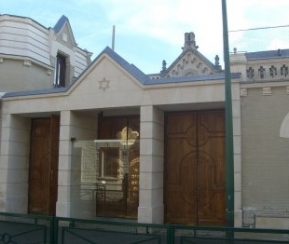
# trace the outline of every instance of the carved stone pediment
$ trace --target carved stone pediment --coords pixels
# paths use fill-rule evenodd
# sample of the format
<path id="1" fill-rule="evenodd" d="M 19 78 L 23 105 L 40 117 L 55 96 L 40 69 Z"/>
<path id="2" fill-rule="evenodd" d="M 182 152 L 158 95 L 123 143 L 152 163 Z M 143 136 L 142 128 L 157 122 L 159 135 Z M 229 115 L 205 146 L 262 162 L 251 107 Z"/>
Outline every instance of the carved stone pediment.
<path id="1" fill-rule="evenodd" d="M 191 51 L 187 51 L 183 56 L 176 60 L 176 62 L 170 67 L 166 76 L 167 77 L 173 77 L 184 76 L 197 75 L 210 74 L 213 72 L 212 68 L 208 65 Z"/>
<path id="2" fill-rule="evenodd" d="M 161 72 L 161 76 L 166 77 L 194 76 L 195 75 L 206 75 L 219 72 L 221 69 L 218 56 L 216 56 L 215 61 L 215 65 L 211 62 L 197 50 L 199 48 L 196 44 L 195 37 L 194 33 L 185 33 L 185 43 L 183 49 L 183 51 L 179 57 L 167 68 L 165 67 L 166 63 L 163 60 L 163 68 Z"/>

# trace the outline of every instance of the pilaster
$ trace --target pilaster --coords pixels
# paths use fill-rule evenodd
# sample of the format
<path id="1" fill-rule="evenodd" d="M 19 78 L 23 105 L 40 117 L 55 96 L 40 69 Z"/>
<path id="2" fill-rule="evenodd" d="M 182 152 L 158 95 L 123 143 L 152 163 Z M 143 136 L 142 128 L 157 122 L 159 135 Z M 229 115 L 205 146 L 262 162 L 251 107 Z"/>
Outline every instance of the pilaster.
<path id="1" fill-rule="evenodd" d="M 140 147 L 140 186 L 139 199 L 138 218 L 138 222 L 145 223 L 163 223 L 164 214 L 163 197 L 163 177 L 164 139 L 163 135 L 164 129 L 164 124 L 163 111 L 152 106 L 141 106 L 140 127 L 141 134 Z"/>

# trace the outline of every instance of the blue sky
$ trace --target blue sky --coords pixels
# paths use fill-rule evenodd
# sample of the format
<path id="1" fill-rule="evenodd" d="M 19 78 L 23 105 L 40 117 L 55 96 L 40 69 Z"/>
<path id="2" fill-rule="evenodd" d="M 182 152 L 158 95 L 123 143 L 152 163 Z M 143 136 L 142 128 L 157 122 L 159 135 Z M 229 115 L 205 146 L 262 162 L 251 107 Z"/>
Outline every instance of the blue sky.
<path id="1" fill-rule="evenodd" d="M 116 25 L 115 51 L 129 62 L 134 64 L 146 73 L 152 73 L 159 72 L 164 58 L 169 66 L 181 52 L 184 40 L 184 32 L 195 32 L 198 50 L 213 62 L 215 55 L 219 55 L 222 63 L 223 44 L 222 39 L 222 9 L 221 0 L 51 0 L 47 1 L 31 0 L 0 0 L 0 13 L 30 17 L 46 27 L 53 27 L 61 16 L 65 15 L 69 19 L 74 35 L 79 47 L 84 48 L 94 53 L 93 58 L 107 46 L 111 46 L 112 40 L 112 26 Z M 259 27 L 289 25 L 289 0 L 227 0 L 228 24 L 229 30 L 235 30 Z M 285 32 L 278 28 L 278 33 L 273 36 L 268 32 L 262 34 L 264 41 L 264 49 L 283 48 L 289 48 L 288 38 L 289 28 Z M 247 51 L 247 33 L 239 32 L 230 34 L 230 44 L 237 45 L 238 50 Z M 255 46 L 262 46 L 258 37 Z M 259 32 L 248 34 L 252 37 Z M 231 45 L 229 50 L 234 50 Z"/>

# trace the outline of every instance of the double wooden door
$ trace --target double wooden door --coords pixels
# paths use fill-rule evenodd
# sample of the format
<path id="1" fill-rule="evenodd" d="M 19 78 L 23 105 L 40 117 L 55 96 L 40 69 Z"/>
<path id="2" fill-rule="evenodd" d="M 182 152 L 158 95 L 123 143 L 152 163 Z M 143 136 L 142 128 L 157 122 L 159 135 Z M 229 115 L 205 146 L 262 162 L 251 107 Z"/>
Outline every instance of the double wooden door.
<path id="1" fill-rule="evenodd" d="M 166 119 L 166 139 L 165 162 L 165 219 L 167 223 L 172 223 L 202 225 L 225 225 L 225 127 L 224 110 L 214 110 L 212 111 L 180 112 L 172 112 L 167 114 Z"/>
<path id="2" fill-rule="evenodd" d="M 31 140 L 30 153 L 29 176 L 29 184 L 28 207 L 28 212 L 34 214 L 55 215 L 56 209 L 58 177 L 58 161 L 59 139 L 59 117 L 54 116 L 50 118 L 45 118 L 33 119 L 31 123 Z"/>

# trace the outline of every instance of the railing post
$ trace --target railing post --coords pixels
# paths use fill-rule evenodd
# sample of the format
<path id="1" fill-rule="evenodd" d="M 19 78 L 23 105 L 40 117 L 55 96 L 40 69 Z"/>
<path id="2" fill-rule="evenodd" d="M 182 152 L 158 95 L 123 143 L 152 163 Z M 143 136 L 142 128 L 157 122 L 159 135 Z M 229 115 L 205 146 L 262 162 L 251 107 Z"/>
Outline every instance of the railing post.
<path id="1" fill-rule="evenodd" d="M 174 237 L 175 233 L 174 228 L 172 225 L 168 225 L 167 230 L 167 243 L 170 244 L 174 244 L 175 236 Z"/>
<path id="2" fill-rule="evenodd" d="M 50 239 L 51 237 L 51 243 L 53 244 L 57 244 L 58 242 L 58 224 L 57 217 L 52 217 L 51 222 L 51 234 Z"/>

